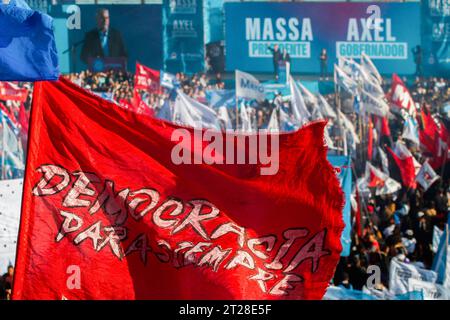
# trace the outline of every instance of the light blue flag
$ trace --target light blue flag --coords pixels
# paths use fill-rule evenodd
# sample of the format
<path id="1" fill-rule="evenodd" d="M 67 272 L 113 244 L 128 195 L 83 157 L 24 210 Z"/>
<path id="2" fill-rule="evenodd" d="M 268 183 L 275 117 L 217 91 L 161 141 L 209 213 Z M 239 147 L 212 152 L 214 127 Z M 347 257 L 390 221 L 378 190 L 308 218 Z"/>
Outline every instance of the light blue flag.
<path id="1" fill-rule="evenodd" d="M 345 194 L 345 204 L 343 210 L 343 219 L 345 226 L 341 236 L 341 243 L 343 248 L 340 256 L 349 256 L 351 247 L 351 202 L 352 180 L 351 161 L 350 157 L 346 156 L 342 156 L 328 155 L 327 157 L 329 161 L 333 167 L 338 168 L 338 177 L 342 188 Z"/>
<path id="2" fill-rule="evenodd" d="M 24 1 L 13 0 L 8 4 L 0 4 L 0 81 L 26 81 L 49 80 L 56 80 L 59 75 L 59 70 L 57 53 L 52 25 L 52 18 L 45 14 L 33 10 L 28 7 Z"/>
<path id="3" fill-rule="evenodd" d="M 172 74 L 161 70 L 160 75 L 160 85 L 165 88 L 173 90 L 179 87 L 180 84 L 176 78 L 176 76 Z"/>
<path id="4" fill-rule="evenodd" d="M 379 300 L 377 297 L 364 293 L 360 290 L 348 289 L 344 287 L 340 286 L 332 286 L 328 287 L 326 292 L 323 298 L 323 300 Z"/>
<path id="5" fill-rule="evenodd" d="M 444 231 L 440 239 L 439 246 L 433 261 L 432 270 L 434 270 L 438 275 L 437 279 L 437 283 L 442 284 L 445 288 L 450 288 L 450 258 L 448 254 L 449 240 L 449 235 L 448 224 L 446 224 Z"/>
<path id="6" fill-rule="evenodd" d="M 228 108 L 235 107 L 236 103 L 235 90 L 206 90 L 205 92 L 209 105 L 214 108 L 218 108 L 224 106 Z"/>

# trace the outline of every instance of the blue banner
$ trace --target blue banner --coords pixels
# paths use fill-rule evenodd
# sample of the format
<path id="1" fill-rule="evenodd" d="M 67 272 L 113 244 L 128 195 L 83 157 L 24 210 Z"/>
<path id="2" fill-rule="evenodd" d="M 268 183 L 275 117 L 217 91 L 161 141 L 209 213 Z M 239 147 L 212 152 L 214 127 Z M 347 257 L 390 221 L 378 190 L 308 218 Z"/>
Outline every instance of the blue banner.
<path id="1" fill-rule="evenodd" d="M 231 71 L 237 69 L 252 72 L 274 72 L 273 53 L 269 48 L 279 45 L 281 51 L 286 50 L 291 59 L 291 72 L 318 73 L 321 67 L 320 57 L 323 48 L 327 50 L 326 68 L 329 73 L 338 57 L 359 58 L 363 50 L 372 59 L 381 73 L 411 74 L 415 72 L 415 64 L 411 50 L 421 42 L 420 31 L 420 3 L 414 3 L 300 3 L 247 2 L 243 3 L 225 3 L 226 69 Z M 372 7 L 376 10 L 368 12 L 368 7 Z"/>
<path id="2" fill-rule="evenodd" d="M 351 162 L 350 157 L 342 156 L 328 155 L 327 157 L 333 167 L 337 169 L 339 181 L 340 181 L 342 189 L 345 194 L 345 204 L 343 210 L 343 219 L 345 226 L 341 236 L 341 243 L 343 248 L 340 256 L 349 256 L 351 248 L 351 204 L 350 200 L 352 189 L 352 177 Z"/>
<path id="3" fill-rule="evenodd" d="M 424 0 L 422 3 L 422 15 L 423 19 L 422 24 L 423 29 L 422 38 L 422 48 L 421 59 L 424 66 L 424 73 L 426 74 L 447 76 L 448 77 L 450 73 L 450 1 Z"/>
<path id="4" fill-rule="evenodd" d="M 202 0 L 163 0 L 163 50 L 164 70 L 174 73 L 180 72 L 191 73 L 195 73 L 204 70 L 204 44 L 203 21 L 203 4 Z"/>

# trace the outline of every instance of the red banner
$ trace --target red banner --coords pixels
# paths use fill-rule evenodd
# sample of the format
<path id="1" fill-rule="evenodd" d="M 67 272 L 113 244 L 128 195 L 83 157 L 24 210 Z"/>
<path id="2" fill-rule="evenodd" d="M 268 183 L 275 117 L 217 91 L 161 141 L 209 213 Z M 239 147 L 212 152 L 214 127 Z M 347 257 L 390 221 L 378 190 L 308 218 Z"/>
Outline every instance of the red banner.
<path id="1" fill-rule="evenodd" d="M 400 112 L 405 112 L 412 117 L 416 117 L 416 109 L 415 104 L 407 88 L 399 76 L 393 73 L 392 79 L 391 90 L 389 94 L 389 99 L 392 105 L 398 108 Z"/>
<path id="2" fill-rule="evenodd" d="M 10 82 L 4 82 L 0 81 L 0 100 L 6 100 L 4 101 L 10 100 L 14 101 L 25 102 L 27 98 L 28 92 L 29 91 L 25 88 L 20 88 L 16 85 Z"/>
<path id="3" fill-rule="evenodd" d="M 139 63 L 136 63 L 136 71 L 134 81 L 134 88 L 136 89 L 145 90 L 149 92 L 154 92 L 156 93 L 160 91 L 160 72 L 147 67 Z"/>
<path id="4" fill-rule="evenodd" d="M 54 82 L 37 82 L 34 91 L 27 162 L 13 296 L 16 299 L 321 299 L 334 273 L 341 249 L 340 236 L 344 225 L 342 220 L 343 194 L 333 169 L 326 159 L 326 148 L 323 143 L 325 122 L 315 122 L 294 133 L 245 135 L 187 128 L 125 110 L 82 89 L 64 79 Z M 271 162 L 278 170 L 266 175 L 261 174 L 269 163 L 232 164 L 242 155 L 249 159 L 251 137 L 260 144 L 265 141 L 269 144 L 268 154 L 275 152 L 274 141 L 278 141 L 278 157 Z M 226 152 L 211 152 L 211 144 L 203 135 L 209 133 L 226 145 Z M 180 148 L 181 140 L 184 150 L 182 164 L 174 160 L 174 150 Z"/>

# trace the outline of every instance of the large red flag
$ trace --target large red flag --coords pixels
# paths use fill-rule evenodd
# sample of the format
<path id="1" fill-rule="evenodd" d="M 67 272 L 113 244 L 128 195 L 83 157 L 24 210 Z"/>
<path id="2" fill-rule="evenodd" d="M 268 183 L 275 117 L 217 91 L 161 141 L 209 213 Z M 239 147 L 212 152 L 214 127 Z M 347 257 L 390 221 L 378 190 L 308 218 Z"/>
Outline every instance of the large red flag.
<path id="1" fill-rule="evenodd" d="M 342 211 L 344 198 L 332 166 L 326 161 L 326 148 L 323 143 L 324 122 L 315 122 L 294 133 L 246 135 L 192 129 L 131 112 L 85 91 L 64 79 L 54 82 L 37 82 L 34 92 L 25 180 L 13 297 L 19 299 L 321 299 L 334 272 L 341 250 L 340 235 L 343 228 Z M 261 175 L 270 163 L 257 160 L 257 164 L 230 164 L 238 157 L 251 155 L 250 140 L 253 136 L 261 144 L 268 141 L 267 154 L 280 155 L 271 164 L 279 168 L 274 175 Z M 211 140 L 198 141 L 207 132 L 215 135 L 215 152 L 211 151 Z M 220 153 L 217 145 L 221 140 L 227 146 Z M 182 156 L 185 162 L 181 164 L 173 154 Z M 227 164 L 220 164 L 220 159 L 227 159 Z"/>
<path id="2" fill-rule="evenodd" d="M 136 89 L 145 90 L 151 92 L 160 92 L 160 72 L 152 69 L 144 65 L 137 62 L 136 65 L 136 70 L 134 80 L 134 88 Z"/>

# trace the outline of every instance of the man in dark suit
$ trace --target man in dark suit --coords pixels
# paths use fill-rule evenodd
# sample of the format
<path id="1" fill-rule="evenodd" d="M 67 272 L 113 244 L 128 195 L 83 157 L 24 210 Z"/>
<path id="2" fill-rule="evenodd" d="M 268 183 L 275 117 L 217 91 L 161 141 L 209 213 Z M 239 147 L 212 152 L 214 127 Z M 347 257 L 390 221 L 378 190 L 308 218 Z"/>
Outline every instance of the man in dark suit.
<path id="1" fill-rule="evenodd" d="M 89 59 L 89 58 L 106 57 L 127 57 L 127 53 L 122 38 L 121 33 L 117 30 L 110 27 L 110 18 L 108 9 L 99 9 L 97 13 L 97 28 L 94 29 L 86 33 L 81 53 L 81 60 L 87 64 Z"/>

